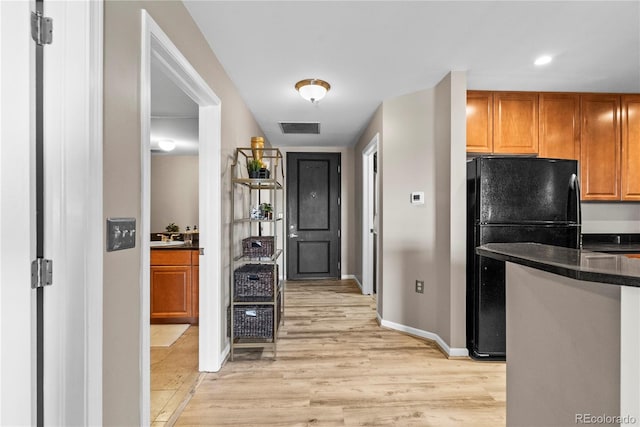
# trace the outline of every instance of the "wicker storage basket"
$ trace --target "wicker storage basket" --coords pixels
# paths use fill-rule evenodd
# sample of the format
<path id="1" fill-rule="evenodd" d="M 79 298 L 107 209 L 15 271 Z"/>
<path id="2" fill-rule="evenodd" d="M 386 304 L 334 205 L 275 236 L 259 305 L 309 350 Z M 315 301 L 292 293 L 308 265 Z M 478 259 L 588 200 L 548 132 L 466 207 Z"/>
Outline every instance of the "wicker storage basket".
<path id="1" fill-rule="evenodd" d="M 274 236 L 252 236 L 242 240 L 243 251 L 243 255 L 247 257 L 271 257 L 274 252 Z"/>
<path id="2" fill-rule="evenodd" d="M 255 264 L 246 264 L 234 271 L 234 301 L 272 301 L 274 294 L 274 270 L 273 265 Z M 277 276 L 277 265 L 276 267 L 276 278 Z"/>
<path id="3" fill-rule="evenodd" d="M 234 306 L 234 338 L 272 339 L 273 339 L 273 330 L 274 324 L 273 320 L 274 310 L 274 306 Z"/>

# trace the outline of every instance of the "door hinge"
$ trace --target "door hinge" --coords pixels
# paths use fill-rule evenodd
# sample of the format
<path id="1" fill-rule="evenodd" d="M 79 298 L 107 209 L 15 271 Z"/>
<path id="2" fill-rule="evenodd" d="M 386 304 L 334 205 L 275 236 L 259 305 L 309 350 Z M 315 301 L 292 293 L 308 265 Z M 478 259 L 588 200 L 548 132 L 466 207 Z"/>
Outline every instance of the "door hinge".
<path id="1" fill-rule="evenodd" d="M 342 270 L 341 269 L 341 262 L 338 262 L 338 271 Z"/>
<path id="2" fill-rule="evenodd" d="M 339 165 L 338 164 L 337 169 L 338 174 L 342 173 L 341 172 L 341 166 Z"/>
<path id="3" fill-rule="evenodd" d="M 339 197 L 338 196 L 337 201 L 338 206 L 342 205 L 341 204 L 341 198 Z"/>
<path id="4" fill-rule="evenodd" d="M 341 236 L 341 231 L 339 228 L 337 232 L 339 239 Z"/>
<path id="5" fill-rule="evenodd" d="M 38 258 L 32 262 L 31 267 L 31 285 L 32 289 L 41 288 L 52 284 L 52 265 L 53 261 L 48 259 Z"/>
<path id="6" fill-rule="evenodd" d="M 31 13 L 31 34 L 33 39 L 37 45 L 43 45 L 52 43 L 52 38 L 53 22 L 52 18 L 47 17 L 43 16 L 41 12 L 37 11 Z"/>

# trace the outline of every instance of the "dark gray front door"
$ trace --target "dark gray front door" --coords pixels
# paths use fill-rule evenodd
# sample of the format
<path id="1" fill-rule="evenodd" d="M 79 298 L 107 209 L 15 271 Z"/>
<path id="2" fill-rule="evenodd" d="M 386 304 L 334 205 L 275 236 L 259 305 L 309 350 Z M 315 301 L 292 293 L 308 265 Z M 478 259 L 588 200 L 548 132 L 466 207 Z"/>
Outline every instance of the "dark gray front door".
<path id="1" fill-rule="evenodd" d="M 287 153 L 287 278 L 291 280 L 330 278 L 339 278 L 341 274 L 340 267 L 340 173 L 341 153 Z"/>

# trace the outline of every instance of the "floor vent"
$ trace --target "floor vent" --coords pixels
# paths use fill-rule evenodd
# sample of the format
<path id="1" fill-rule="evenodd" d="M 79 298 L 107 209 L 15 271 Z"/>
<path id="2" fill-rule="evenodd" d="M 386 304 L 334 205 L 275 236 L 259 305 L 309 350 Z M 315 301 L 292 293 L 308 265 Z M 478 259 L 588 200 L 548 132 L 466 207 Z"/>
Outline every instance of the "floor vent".
<path id="1" fill-rule="evenodd" d="M 317 122 L 278 122 L 282 130 L 283 134 L 320 134 L 320 124 Z"/>

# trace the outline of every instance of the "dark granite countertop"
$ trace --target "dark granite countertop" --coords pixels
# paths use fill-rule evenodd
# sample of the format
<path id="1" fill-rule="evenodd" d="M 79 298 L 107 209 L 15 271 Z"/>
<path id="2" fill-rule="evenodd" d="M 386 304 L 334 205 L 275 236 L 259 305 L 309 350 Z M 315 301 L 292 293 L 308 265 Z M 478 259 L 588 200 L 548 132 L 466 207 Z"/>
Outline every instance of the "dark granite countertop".
<path id="1" fill-rule="evenodd" d="M 150 246 L 151 251 L 152 250 L 198 250 L 201 248 L 196 244 L 185 244 L 181 242 L 181 244 L 172 245 L 160 246 Z"/>
<path id="2" fill-rule="evenodd" d="M 582 249 L 592 251 L 602 252 L 617 253 L 640 253 L 640 244 L 636 243 L 636 244 L 629 243 L 625 244 L 623 243 L 619 244 L 613 243 L 583 243 Z"/>
<path id="3" fill-rule="evenodd" d="M 511 262 L 578 280 L 629 286 L 640 287 L 640 260 L 614 254 L 610 254 L 533 243 L 489 243 L 476 248 L 476 252 L 480 255 L 503 261 Z"/>

